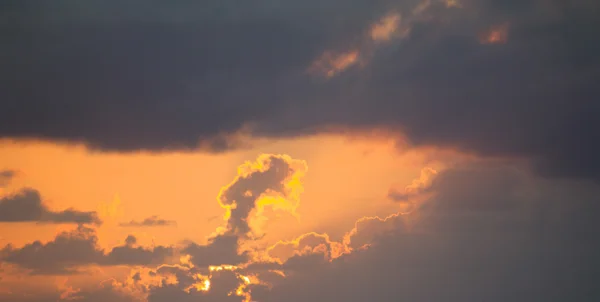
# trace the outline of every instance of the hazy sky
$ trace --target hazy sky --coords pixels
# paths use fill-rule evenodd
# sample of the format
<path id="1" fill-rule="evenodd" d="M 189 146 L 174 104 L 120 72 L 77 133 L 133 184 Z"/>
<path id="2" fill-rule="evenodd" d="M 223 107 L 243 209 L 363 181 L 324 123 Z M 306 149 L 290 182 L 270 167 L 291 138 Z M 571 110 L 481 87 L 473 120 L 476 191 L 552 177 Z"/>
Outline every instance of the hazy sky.
<path id="1" fill-rule="evenodd" d="M 592 0 L 328 0 L 235 2 L 227 0 L 183 1 L 56 1 L 5 1 L 0 8 L 0 301 L 141 301 L 145 302 L 204 301 L 226 302 L 385 301 L 600 301 L 599 219 L 600 208 L 600 2 Z"/>

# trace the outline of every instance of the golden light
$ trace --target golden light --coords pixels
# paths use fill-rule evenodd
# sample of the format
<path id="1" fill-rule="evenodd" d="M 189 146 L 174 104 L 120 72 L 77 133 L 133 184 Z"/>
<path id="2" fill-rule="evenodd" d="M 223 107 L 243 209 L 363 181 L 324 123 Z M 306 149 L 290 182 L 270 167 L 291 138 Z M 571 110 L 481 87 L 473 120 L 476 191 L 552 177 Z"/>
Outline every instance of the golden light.
<path id="1" fill-rule="evenodd" d="M 401 18 L 399 14 L 394 13 L 384 17 L 377 23 L 372 26 L 370 32 L 371 39 L 375 41 L 385 41 L 390 40 L 392 36 L 396 31 L 399 25 Z"/>
<path id="2" fill-rule="evenodd" d="M 504 23 L 504 24 L 493 26 L 488 31 L 484 32 L 480 35 L 480 43 L 485 44 L 505 44 L 508 40 L 508 33 L 509 27 L 508 23 Z"/>

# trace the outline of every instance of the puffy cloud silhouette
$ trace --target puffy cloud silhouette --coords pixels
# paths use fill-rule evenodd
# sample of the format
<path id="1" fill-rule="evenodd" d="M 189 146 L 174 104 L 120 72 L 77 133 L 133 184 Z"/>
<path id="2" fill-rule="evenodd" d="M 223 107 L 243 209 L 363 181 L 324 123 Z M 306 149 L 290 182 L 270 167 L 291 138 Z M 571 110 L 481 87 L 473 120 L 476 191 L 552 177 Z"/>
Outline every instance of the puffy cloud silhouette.
<path id="1" fill-rule="evenodd" d="M 98 238 L 94 229 L 79 226 L 76 230 L 61 232 L 51 241 L 44 243 L 37 241 L 30 243 L 18 248 L 9 245 L 0 250 L 0 258 L 3 262 L 17 265 L 22 268 L 30 270 L 32 274 L 43 274 L 58 275 L 79 273 L 79 269 L 92 265 L 101 265 L 105 266 L 120 265 L 144 266 L 165 263 L 173 253 L 173 248 L 160 246 L 149 249 L 141 247 L 135 247 L 135 237 L 129 235 L 124 246 L 117 246 L 107 253 L 97 245 Z"/>
<path id="2" fill-rule="evenodd" d="M 88 224 L 94 224 L 98 225 L 102 223 L 96 212 L 84 212 L 75 210 L 71 208 L 61 211 L 53 211 L 49 209 L 42 202 L 41 196 L 38 191 L 30 188 L 26 188 L 13 195 L 6 196 L 0 199 L 0 222 L 28 222 L 51 223 L 65 223 Z"/>

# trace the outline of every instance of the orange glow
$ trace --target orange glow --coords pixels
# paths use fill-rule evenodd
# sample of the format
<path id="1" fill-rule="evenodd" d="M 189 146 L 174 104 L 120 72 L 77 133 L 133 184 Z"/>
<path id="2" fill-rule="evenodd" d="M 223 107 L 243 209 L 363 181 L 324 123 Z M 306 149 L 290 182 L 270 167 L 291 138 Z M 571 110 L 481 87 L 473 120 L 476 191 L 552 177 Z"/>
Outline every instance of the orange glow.
<path id="1" fill-rule="evenodd" d="M 237 266 L 229 265 L 222 265 L 218 266 L 209 266 L 209 270 L 212 272 L 222 271 L 225 270 L 230 271 L 234 271 L 238 269 L 238 267 Z"/>
<path id="2" fill-rule="evenodd" d="M 97 210 L 104 224 L 96 228 L 100 247 L 107 251 L 123 242 L 127 235 L 136 235 L 138 246 L 179 245 L 181 240 L 190 239 L 202 244 L 216 234 L 222 234 L 228 230 L 219 216 L 230 217 L 235 204 L 222 202 L 223 192 L 237 181 L 255 172 L 269 169 L 268 156 L 291 151 L 289 155 L 277 155 L 291 166 L 289 175 L 281 182 L 282 189 L 261 192 L 243 189 L 236 195 L 255 199 L 255 208 L 247 217 L 251 229 L 264 232 L 265 236 L 250 236 L 240 242 L 240 251 L 248 252 L 252 261 L 283 262 L 295 255 L 318 254 L 331 261 L 369 244 L 357 246 L 364 239 L 357 238 L 368 222 L 389 222 L 400 215 L 397 203 L 390 202 L 386 195 L 391 185 L 400 184 L 407 192 L 429 183 L 421 170 L 425 165 L 433 171 L 443 169 L 446 161 L 453 162 L 462 154 L 434 149 L 409 149 L 399 152 L 395 133 L 353 133 L 342 136 L 326 135 L 274 142 L 265 148 L 217 155 L 175 153 L 171 154 L 114 154 L 90 153 L 81 148 L 44 144 L 24 145 L 0 144 L 0 165 L 24 171 L 6 187 L 6 192 L 13 192 L 26 185 L 38 189 L 51 209 L 73 208 L 84 211 Z M 217 288 L 217 272 L 232 271 L 240 281 L 230 293 L 251 302 L 251 284 L 275 285 L 258 273 L 249 270 L 251 263 L 218 265 L 202 268 L 194 266 L 189 255 L 177 254 L 173 264 L 163 264 L 159 268 L 173 267 L 192 278 L 184 290 L 188 292 L 204 292 L 210 296 L 211 286 Z M 119 288 L 131 291 L 164 284 L 178 285 L 177 276 L 172 273 L 150 274 L 156 268 L 92 267 L 95 280 L 111 277 L 114 271 L 120 270 Z M 2 243 L 13 243 L 17 246 L 39 239 L 43 242 L 51 241 L 58 230 L 73 230 L 75 225 L 6 224 L 1 231 Z M 154 215 L 172 218 L 178 221 L 178 228 L 119 228 L 119 222 L 141 220 Z M 80 284 L 63 286 L 60 292 L 66 297 L 76 297 L 78 290 L 90 280 L 77 276 Z M 284 277 L 295 274 L 280 268 L 269 270 L 271 278 Z M 279 213 L 291 216 L 285 219 L 271 219 Z M 45 282 L 44 276 L 34 282 Z M 139 271 L 141 277 L 132 278 Z M 11 288 L 1 285 L 0 290 Z M 377 226 L 374 231 L 386 228 Z"/>
<path id="3" fill-rule="evenodd" d="M 374 24 L 371 28 L 370 35 L 372 40 L 377 41 L 385 41 L 390 40 L 392 36 L 398 28 L 401 18 L 399 14 L 394 13 L 384 17 L 378 23 Z"/>
<path id="4" fill-rule="evenodd" d="M 252 173 L 259 172 L 264 172 L 270 168 L 269 161 L 271 157 L 279 158 L 285 161 L 294 172 L 283 181 L 285 192 L 284 196 L 276 192 L 268 191 L 261 194 L 255 202 L 256 209 L 254 215 L 251 219 L 260 219 L 264 211 L 265 207 L 269 206 L 276 210 L 287 211 L 295 217 L 298 217 L 296 210 L 299 204 L 300 194 L 304 191 L 301 179 L 303 178 L 307 170 L 307 165 L 305 161 L 292 159 L 289 155 L 280 155 L 262 154 L 253 162 L 247 161 L 238 167 L 238 174 L 231 183 L 226 186 L 222 187 L 217 197 L 218 204 L 226 211 L 223 217 L 226 222 L 231 216 L 231 210 L 235 208 L 235 203 L 230 205 L 224 202 L 224 196 L 225 192 L 238 182 L 242 178 L 248 178 Z M 243 196 L 252 197 L 252 192 L 246 191 Z"/>
<path id="5" fill-rule="evenodd" d="M 347 52 L 341 53 L 335 53 L 327 51 L 318 59 L 313 63 L 309 69 L 309 72 L 320 74 L 322 74 L 327 77 L 330 78 L 341 72 L 354 65 L 358 62 L 360 54 L 358 50 L 352 50 Z"/>
<path id="6" fill-rule="evenodd" d="M 462 4 L 457 0 L 446 0 L 445 3 L 447 7 L 462 7 Z"/>
<path id="7" fill-rule="evenodd" d="M 480 42 L 483 44 L 505 44 L 508 40 L 508 35 L 509 25 L 507 23 L 503 24 L 494 26 L 485 32 L 480 35 Z"/>

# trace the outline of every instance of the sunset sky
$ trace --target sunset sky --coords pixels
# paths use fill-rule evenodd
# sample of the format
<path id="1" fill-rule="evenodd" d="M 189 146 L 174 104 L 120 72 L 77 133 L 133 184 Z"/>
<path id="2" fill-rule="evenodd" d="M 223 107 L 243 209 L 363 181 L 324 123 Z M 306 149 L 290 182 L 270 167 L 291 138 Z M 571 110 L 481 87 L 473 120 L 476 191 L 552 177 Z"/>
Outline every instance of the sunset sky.
<path id="1" fill-rule="evenodd" d="M 327 302 L 600 301 L 600 240 L 600 99 L 600 2 L 592 0 L 458 0 L 154 1 L 5 1 L 0 8 L 0 301 L 233 302 Z"/>

